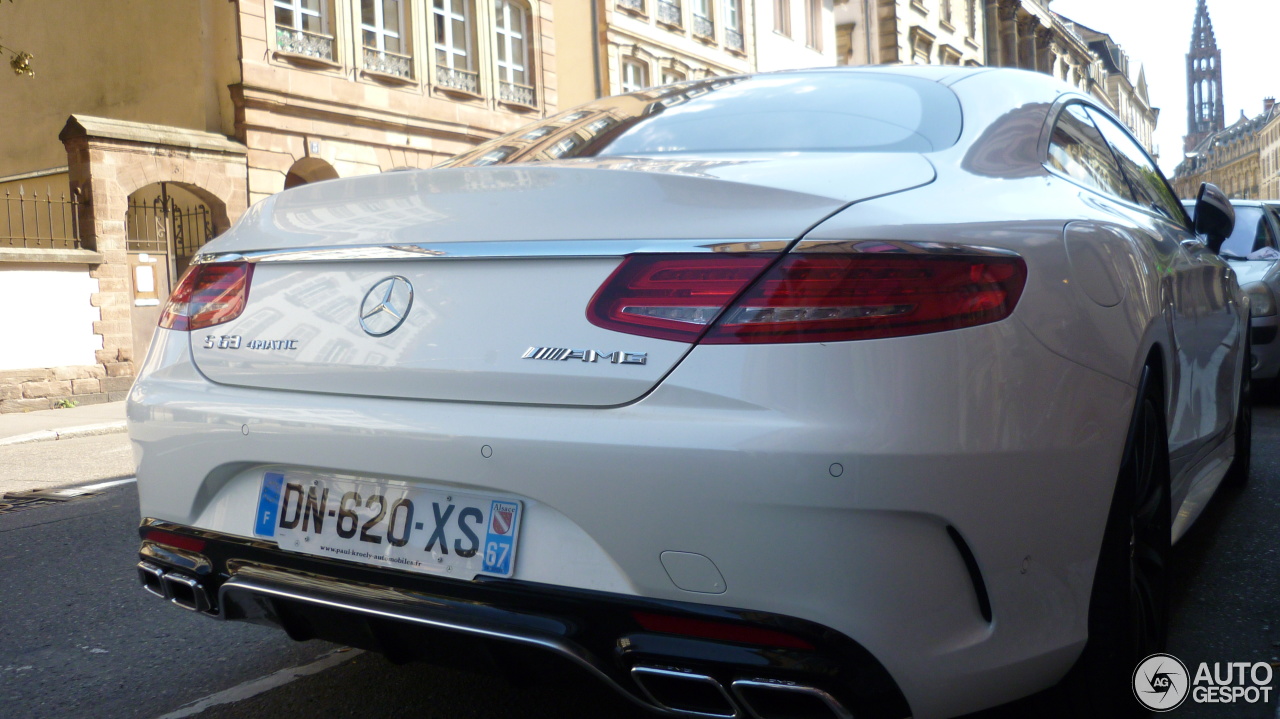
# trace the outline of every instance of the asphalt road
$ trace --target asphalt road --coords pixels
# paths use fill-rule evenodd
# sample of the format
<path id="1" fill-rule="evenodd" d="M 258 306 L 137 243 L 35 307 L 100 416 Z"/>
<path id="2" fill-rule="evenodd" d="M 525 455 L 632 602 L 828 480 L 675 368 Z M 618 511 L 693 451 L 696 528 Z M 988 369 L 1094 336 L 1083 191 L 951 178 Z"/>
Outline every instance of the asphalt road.
<path id="1" fill-rule="evenodd" d="M 294 643 L 275 630 L 244 624 L 222 623 L 182 611 L 140 590 L 135 579 L 138 516 L 134 484 L 105 488 L 99 496 L 0 516 L 0 718 L 34 719 L 91 716 L 103 719 L 242 719 L 306 717 L 350 717 L 628 719 L 652 718 L 575 670 L 543 672 L 535 682 L 516 682 L 421 664 L 396 666 L 379 657 L 318 642 Z M 1173 629 L 1170 652 L 1192 667 L 1201 662 L 1280 661 L 1280 572 L 1276 572 L 1280 532 L 1280 407 L 1273 402 L 1259 406 L 1255 414 L 1254 469 L 1249 485 L 1241 491 L 1220 493 L 1175 551 Z M 25 449 L 17 468 L 11 447 L 0 458 L 0 474 L 25 471 L 38 476 L 45 451 L 77 454 L 80 470 L 63 470 L 65 479 L 90 481 L 118 473 L 124 435 L 45 443 Z M 1167 716 L 1186 718 L 1275 719 L 1278 715 L 1275 696 L 1268 705 L 1184 705 Z M 1018 719 L 1041 715 L 1035 699 L 966 719 Z"/>

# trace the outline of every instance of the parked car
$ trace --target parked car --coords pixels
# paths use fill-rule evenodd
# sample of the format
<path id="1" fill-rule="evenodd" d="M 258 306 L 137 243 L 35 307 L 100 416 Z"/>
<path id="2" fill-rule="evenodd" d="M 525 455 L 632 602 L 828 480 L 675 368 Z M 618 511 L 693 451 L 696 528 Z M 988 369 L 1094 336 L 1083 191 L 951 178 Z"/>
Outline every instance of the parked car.
<path id="1" fill-rule="evenodd" d="M 1253 380 L 1273 383 L 1280 375 L 1280 342 L 1276 342 L 1280 324 L 1280 318 L 1277 314 L 1277 299 L 1280 295 L 1280 215 L 1274 206 L 1251 200 L 1230 200 L 1236 212 L 1235 230 L 1222 246 L 1220 253 L 1236 273 L 1238 282 L 1250 298 L 1251 354 L 1250 364 Z M 1194 215 L 1194 201 L 1184 200 L 1189 212 Z"/>
<path id="2" fill-rule="evenodd" d="M 603 99 L 491 141 L 434 169 L 322 182 L 270 196 L 202 251 L 170 300 L 127 404 L 142 512 L 140 580 L 148 591 L 207 616 L 279 625 L 294 639 L 318 637 L 410 658 L 506 657 L 536 650 L 568 660 L 642 705 L 693 717 L 947 717 L 998 705 L 1058 684 L 1068 705 L 1109 717 L 1140 709 L 1128 684 L 1138 660 L 1165 642 L 1169 551 L 1224 479 L 1248 474 L 1247 298 L 1213 246 L 1231 233 L 1231 206 L 1206 185 L 1194 227 L 1151 158 L 1095 100 L 1042 73 L 949 67 L 877 67 L 797 71 L 701 80 Z"/>

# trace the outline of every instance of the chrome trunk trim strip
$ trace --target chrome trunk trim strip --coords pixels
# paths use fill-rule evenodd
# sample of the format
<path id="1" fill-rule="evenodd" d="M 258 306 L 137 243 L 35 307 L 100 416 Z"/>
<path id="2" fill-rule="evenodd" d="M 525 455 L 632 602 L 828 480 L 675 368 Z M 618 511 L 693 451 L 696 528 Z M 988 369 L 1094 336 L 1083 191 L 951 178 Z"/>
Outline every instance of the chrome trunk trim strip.
<path id="1" fill-rule="evenodd" d="M 471 242 L 430 244 L 426 243 L 337 247 L 320 247 L 205 254 L 193 258 L 192 264 L 219 262 L 284 262 L 288 263 L 421 260 L 542 259 L 620 257 L 631 254 L 685 253 L 776 253 L 784 251 L 794 240 L 703 240 L 518 241 Z"/>
<path id="2" fill-rule="evenodd" d="M 868 239 L 859 240 L 803 240 L 791 251 L 798 253 L 853 253 L 870 254 L 963 255 L 1018 257 L 1017 253 L 1010 250 L 984 246 L 938 242 Z"/>

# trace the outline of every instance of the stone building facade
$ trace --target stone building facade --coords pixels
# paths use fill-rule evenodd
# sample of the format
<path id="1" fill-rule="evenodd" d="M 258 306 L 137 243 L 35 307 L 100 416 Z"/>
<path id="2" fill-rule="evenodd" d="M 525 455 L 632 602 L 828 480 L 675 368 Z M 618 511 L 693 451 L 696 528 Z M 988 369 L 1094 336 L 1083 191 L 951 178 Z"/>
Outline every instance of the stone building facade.
<path id="1" fill-rule="evenodd" d="M 1260 132 L 1260 176 L 1259 186 L 1260 196 L 1264 199 L 1280 199 L 1280 113 L 1273 113 L 1271 117 Z M 1266 102 L 1274 103 L 1275 98 L 1267 98 Z"/>
<path id="2" fill-rule="evenodd" d="M 1160 110 L 1151 107 L 1144 71 L 1139 67 L 1135 77 L 1130 58 L 1107 34 L 1087 28 L 1050 10 L 1050 0 L 837 0 L 834 8 L 838 64 L 855 65 L 898 63 L 972 65 L 1013 67 L 1050 74 L 1095 97 L 1130 127 L 1149 152 L 1155 153 L 1153 137 Z"/>
<path id="3" fill-rule="evenodd" d="M 668 83 L 749 72 L 755 69 L 755 14 L 752 0 L 594 0 L 590 2 L 563 0 L 556 7 L 560 13 L 556 33 L 560 72 L 559 79 L 564 106 L 568 108 L 599 97 L 639 90 Z"/>
<path id="4" fill-rule="evenodd" d="M 1101 60 L 1103 71 L 1101 85 L 1118 119 L 1131 129 L 1135 137 L 1153 157 L 1158 159 L 1158 150 L 1154 141 L 1154 134 L 1161 110 L 1152 107 L 1144 68 L 1139 66 L 1135 74 L 1129 55 L 1108 34 L 1097 31 L 1070 20 L 1062 18 L 1068 29 L 1083 40 L 1094 54 Z"/>
<path id="5" fill-rule="evenodd" d="M 1075 31 L 1071 22 L 1050 10 L 1050 0 L 984 0 L 987 23 L 987 65 L 1019 68 L 1050 74 L 1097 98 L 1114 111 L 1114 107 L 1105 85 L 1106 71 L 1102 60 Z"/>
<path id="6" fill-rule="evenodd" d="M 1184 158 L 1177 168 L 1171 182 L 1182 198 L 1195 198 L 1203 181 L 1215 184 L 1231 198 L 1250 199 L 1280 199 L 1280 108 L 1276 107 L 1275 98 L 1264 98 L 1261 114 L 1249 118 L 1242 110 L 1240 118 L 1229 126 L 1224 126 L 1224 100 L 1222 90 L 1222 56 L 1217 44 L 1206 0 L 1199 0 L 1187 60 L 1187 133 L 1184 139 Z"/>
<path id="7" fill-rule="evenodd" d="M 42 297 L 41 312 L 0 314 L 0 413 L 121 399 L 131 383 L 170 288 L 200 245 L 228 228 L 253 202 L 297 184 L 409 167 L 427 167 L 485 140 L 556 112 L 559 104 L 552 0 L 194 0 L 177 9 L 167 0 L 118 0 L 112 3 L 45 0 L 6 7 L 5 33 L 24 37 L 24 48 L 37 57 L 36 78 L 0 77 L 11 121 L 0 141 L 0 300 L 16 307 Z M 565 1 L 561 5 L 586 12 L 585 3 Z"/>
<path id="8" fill-rule="evenodd" d="M 894 63 L 915 64 L 944 64 L 973 66 L 986 64 L 986 18 L 981 6 L 983 0 L 846 0 L 835 5 L 838 63 L 845 65 L 868 65 Z"/>
<path id="9" fill-rule="evenodd" d="M 1273 156 L 1264 154 L 1264 149 L 1276 151 L 1274 128 L 1280 120 L 1280 108 L 1276 107 L 1273 97 L 1264 101 L 1262 113 L 1251 118 L 1243 114 L 1234 124 L 1202 139 L 1178 166 L 1171 181 L 1180 197 L 1194 199 L 1202 182 L 1214 183 L 1231 198 L 1248 199 L 1271 199 L 1276 197 L 1274 180 L 1270 175 L 1264 176 L 1263 168 L 1274 166 L 1277 159 Z"/>

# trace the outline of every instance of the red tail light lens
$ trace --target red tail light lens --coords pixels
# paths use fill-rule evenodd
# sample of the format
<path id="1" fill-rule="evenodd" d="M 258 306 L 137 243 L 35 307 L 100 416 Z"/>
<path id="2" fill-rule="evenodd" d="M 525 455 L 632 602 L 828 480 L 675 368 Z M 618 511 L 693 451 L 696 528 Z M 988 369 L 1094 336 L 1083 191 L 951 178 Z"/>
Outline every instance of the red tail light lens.
<path id="1" fill-rule="evenodd" d="M 631 615 L 645 630 L 659 633 L 679 635 L 764 646 L 808 650 L 814 650 L 815 646 L 810 642 L 783 632 L 766 628 L 746 626 L 706 620 L 645 612 L 635 611 Z"/>
<path id="2" fill-rule="evenodd" d="M 629 255 L 601 287 L 588 305 L 587 314 L 589 321 L 598 326 L 630 334 L 693 343 L 732 300 L 737 296 L 775 259 L 777 255 L 727 254 L 686 254 L 672 255 Z"/>
<path id="3" fill-rule="evenodd" d="M 965 254 L 818 253 L 775 255 L 632 255 L 627 258 L 597 292 L 586 313 L 593 324 L 625 333 L 678 341 L 717 344 L 823 342 L 908 336 L 976 326 L 1005 319 L 1013 310 L 1027 281 L 1025 263 L 1016 256 Z"/>
<path id="4" fill-rule="evenodd" d="M 186 536 L 160 530 L 151 530 L 145 531 L 144 540 L 170 547 L 197 552 L 203 551 L 206 545 L 205 540 L 199 538 Z"/>
<path id="5" fill-rule="evenodd" d="M 216 263 L 193 265 L 184 273 L 162 313 L 159 324 L 163 328 L 186 331 L 204 328 L 224 323 L 234 319 L 242 313 L 247 301 L 253 265 L 249 263 L 239 262 L 235 263 Z"/>
<path id="6" fill-rule="evenodd" d="M 702 341 L 713 344 L 823 342 L 898 337 L 965 328 L 998 321 L 1011 314 L 1025 285 L 1026 267 L 1021 258 L 1010 256 L 960 255 L 895 255 L 854 253 L 850 254 L 790 254 L 756 283 L 719 320 Z"/>

